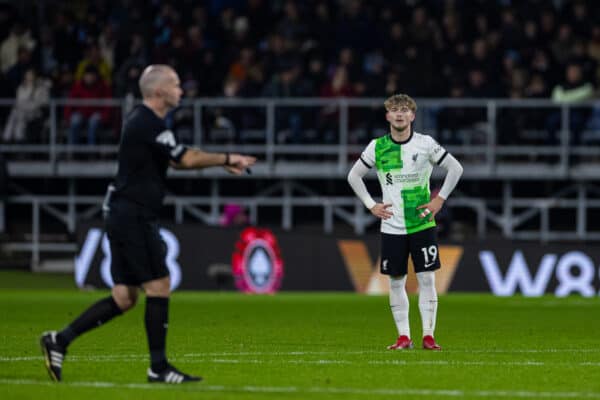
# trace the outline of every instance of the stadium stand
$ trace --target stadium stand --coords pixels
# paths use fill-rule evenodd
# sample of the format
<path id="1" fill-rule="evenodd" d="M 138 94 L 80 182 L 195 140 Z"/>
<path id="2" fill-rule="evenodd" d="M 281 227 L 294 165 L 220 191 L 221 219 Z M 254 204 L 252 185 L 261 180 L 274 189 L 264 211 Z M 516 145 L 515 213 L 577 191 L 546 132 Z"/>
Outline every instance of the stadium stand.
<path id="1" fill-rule="evenodd" d="M 418 99 L 419 109 L 415 129 L 434 136 L 465 164 L 465 181 L 452 201 L 453 219 L 480 236 L 495 230 L 510 238 L 587 240 L 600 238 L 600 227 L 591 216 L 600 208 L 598 182 L 600 127 L 600 106 L 595 100 L 600 79 L 600 10 L 593 1 L 413 1 L 399 2 L 350 0 L 268 1 L 264 0 L 162 1 L 131 1 L 27 2 L 0 5 L 1 122 L 0 153 L 5 156 L 15 187 L 2 209 L 1 222 L 9 214 L 32 224 L 27 237 L 11 248 L 40 251 L 72 248 L 72 235 L 80 219 L 97 217 L 101 196 L 114 171 L 121 119 L 139 98 L 137 80 L 144 64 L 168 63 L 181 75 L 186 96 L 182 106 L 168 117 L 181 141 L 215 150 L 227 150 L 232 143 L 242 143 L 241 151 L 258 155 L 262 161 L 254 170 L 249 184 L 227 177 L 220 171 L 196 174 L 177 173 L 170 202 L 176 222 L 188 215 L 216 225 L 222 205 L 241 202 L 248 207 L 250 221 L 257 223 L 259 207 L 278 207 L 283 211 L 261 214 L 261 223 L 280 223 L 286 230 L 299 223 L 294 213 L 330 232 L 341 219 L 361 234 L 374 223 L 355 200 L 343 181 L 349 167 L 369 140 L 386 132 L 381 100 L 392 93 L 407 92 Z M 62 239 L 43 242 L 40 213 L 61 222 Z M 93 72 L 102 89 L 81 83 L 86 72 Z M 553 217 L 553 212 L 564 207 L 576 218 Z M 323 208 L 318 218 L 298 210 L 303 208 Z M 93 121 L 85 126 L 76 114 Z M 3 230 L 13 230 L 9 223 L 0 225 Z M 28 4 L 37 12 L 24 13 Z M 554 230 L 555 219 L 562 231 Z M 235 188 L 236 198 L 228 195 Z"/>

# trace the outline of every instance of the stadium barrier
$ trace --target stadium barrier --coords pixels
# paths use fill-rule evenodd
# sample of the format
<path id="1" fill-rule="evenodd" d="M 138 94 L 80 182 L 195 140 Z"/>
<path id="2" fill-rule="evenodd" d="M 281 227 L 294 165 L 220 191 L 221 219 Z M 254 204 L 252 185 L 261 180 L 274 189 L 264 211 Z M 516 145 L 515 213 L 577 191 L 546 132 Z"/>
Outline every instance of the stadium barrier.
<path id="1" fill-rule="evenodd" d="M 384 134 L 387 128 L 383 113 L 381 98 L 198 98 L 183 101 L 179 109 L 186 117 L 179 118 L 174 113 L 169 119 L 181 142 L 216 151 L 231 151 L 231 143 L 236 143 L 236 149 L 257 155 L 266 167 L 258 173 L 264 175 L 305 175 L 329 178 L 344 176 L 350 163 L 372 137 Z M 598 151 L 588 145 L 600 143 L 600 103 L 591 101 L 574 104 L 559 104 L 547 99 L 418 99 L 419 109 L 414 125 L 415 130 L 425 132 L 435 137 L 459 158 L 479 166 L 473 178 L 494 177 L 520 179 L 535 178 L 548 179 L 567 178 L 574 174 L 582 178 L 596 176 L 585 167 L 572 171 L 573 157 L 594 157 Z M 13 176 L 111 176 L 115 167 L 105 160 L 113 161 L 118 147 L 122 118 L 134 104 L 124 99 L 52 99 L 44 110 L 45 120 L 23 143 L 0 143 L 0 152 L 9 155 L 18 155 L 19 162 L 11 161 L 9 168 Z M 112 119 L 101 128 L 96 145 L 67 143 L 68 123 L 62 118 L 62 109 L 67 106 L 91 106 L 111 109 Z M 315 168 L 300 163 L 284 164 L 280 161 L 305 159 L 308 154 L 319 163 Z M 586 120 L 574 127 L 572 115 L 585 114 Z M 13 99 L 0 99 L 0 108 L 14 105 Z M 335 111 L 326 120 L 320 112 L 326 109 Z M 289 116 L 298 114 L 302 125 L 296 127 L 291 121 L 299 120 Z M 105 163 L 72 163 L 90 159 Z M 460 114 L 464 117 L 459 120 L 447 118 Z M 518 172 L 512 167 L 518 162 L 521 168 Z"/>
<path id="2" fill-rule="evenodd" d="M 166 224 L 161 232 L 167 246 L 166 253 L 167 264 L 171 272 L 173 289 L 192 290 L 233 290 L 237 288 L 248 292 L 271 293 L 279 289 L 290 291 L 353 291 L 369 294 L 387 294 L 387 278 L 378 273 L 379 234 L 356 236 L 315 235 L 304 232 L 295 233 L 276 230 L 266 236 L 246 231 L 242 228 L 210 228 L 189 224 L 176 225 Z M 553 294 L 559 297 L 575 294 L 588 297 L 597 295 L 600 285 L 597 266 L 600 262 L 600 250 L 593 246 L 559 243 L 541 246 L 530 242 L 516 242 L 501 240 L 486 240 L 461 243 L 441 243 L 439 252 L 443 268 L 435 273 L 438 292 L 487 292 L 499 296 L 537 296 Z M 100 224 L 91 224 L 78 231 L 79 252 L 75 259 L 75 281 L 79 287 L 106 287 L 112 284 L 110 273 L 110 250 Z M 417 282 L 411 271 L 407 285 L 409 293 L 417 293 Z M 242 261 L 235 258 L 244 253 L 248 256 Z"/>

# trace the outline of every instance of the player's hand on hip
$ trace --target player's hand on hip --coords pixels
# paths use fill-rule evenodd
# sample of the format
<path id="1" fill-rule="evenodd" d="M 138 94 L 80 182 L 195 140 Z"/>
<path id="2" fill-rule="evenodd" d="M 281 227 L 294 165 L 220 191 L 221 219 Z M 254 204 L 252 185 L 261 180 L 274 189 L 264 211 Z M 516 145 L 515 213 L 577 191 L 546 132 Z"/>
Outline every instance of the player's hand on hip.
<path id="1" fill-rule="evenodd" d="M 390 204 L 376 203 L 370 210 L 373 215 L 381 219 L 386 220 L 392 217 L 393 215 L 392 211 L 388 209 L 393 206 Z"/>
<path id="2" fill-rule="evenodd" d="M 436 214 L 441 210 L 445 200 L 441 197 L 437 196 L 427 203 L 417 207 L 417 209 L 422 211 L 418 214 L 422 218 L 428 218 L 429 222 L 434 220 Z"/>

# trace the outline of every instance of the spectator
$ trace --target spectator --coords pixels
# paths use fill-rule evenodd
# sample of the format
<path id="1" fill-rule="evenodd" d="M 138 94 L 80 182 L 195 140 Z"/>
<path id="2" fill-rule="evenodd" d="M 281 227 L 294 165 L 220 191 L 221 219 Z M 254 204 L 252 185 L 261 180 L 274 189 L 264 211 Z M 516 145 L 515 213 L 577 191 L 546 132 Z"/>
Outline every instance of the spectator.
<path id="1" fill-rule="evenodd" d="M 53 71 L 52 78 L 52 88 L 51 97 L 62 99 L 68 97 L 72 87 L 74 83 L 74 74 L 71 68 L 66 64 L 62 64 L 57 70 Z"/>
<path id="2" fill-rule="evenodd" d="M 580 65 L 572 63 L 567 66 L 565 73 L 565 81 L 559 85 L 555 86 L 552 92 L 552 100 L 559 103 L 571 103 L 586 100 L 592 97 L 594 88 L 590 82 L 584 80 L 583 72 Z"/>
<path id="3" fill-rule="evenodd" d="M 255 56 L 254 49 L 247 47 L 241 49 L 237 60 L 232 63 L 229 68 L 228 74 L 230 78 L 238 81 L 242 83 L 247 79 L 248 72 L 251 68 L 256 67 Z"/>
<path id="4" fill-rule="evenodd" d="M 450 107 L 444 108 L 437 114 L 437 125 L 441 132 L 441 142 L 445 144 L 464 144 L 464 138 L 462 137 L 461 130 L 470 127 L 473 123 L 471 115 L 473 111 L 468 108 L 464 107 Z M 465 97 L 465 88 L 460 82 L 453 82 L 448 95 L 453 99 L 460 99 Z"/>
<path id="5" fill-rule="evenodd" d="M 318 50 L 324 54 L 328 54 L 334 51 L 335 39 L 335 26 L 332 20 L 330 4 L 326 0 L 322 0 L 317 2 L 312 10 L 310 19 L 308 23 L 309 28 L 307 33 L 309 42 L 319 49 Z"/>
<path id="6" fill-rule="evenodd" d="M 136 32 L 126 38 L 121 36 L 115 47 L 115 55 L 116 69 L 118 75 L 123 69 L 127 70 L 130 64 L 139 64 L 144 65 L 148 64 L 148 50 L 143 36 L 140 32 Z"/>
<path id="7" fill-rule="evenodd" d="M 114 70 L 115 66 L 115 57 L 116 41 L 117 41 L 114 27 L 110 24 L 107 24 L 98 38 L 98 46 L 100 54 L 100 58 L 105 61 L 107 66 L 110 71 Z"/>
<path id="8" fill-rule="evenodd" d="M 141 64 L 135 64 L 125 65 L 122 66 L 128 68 L 119 72 L 121 73 L 117 76 L 116 87 L 116 93 L 119 98 L 123 98 L 125 103 L 124 114 L 128 114 L 133 108 L 136 99 L 141 99 L 141 94 L 139 86 L 139 77 L 140 77 L 144 66 Z"/>
<path id="9" fill-rule="evenodd" d="M 4 142 L 9 142 L 14 140 L 16 142 L 24 142 L 27 128 L 31 122 L 43 117 L 43 107 L 47 106 L 49 100 L 50 86 L 50 82 L 44 79 L 38 77 L 34 69 L 28 69 L 25 74 L 23 81 L 17 90 L 16 101 L 15 105 L 9 115 L 4 131 L 3 136 Z"/>
<path id="10" fill-rule="evenodd" d="M 593 82 L 596 72 L 597 65 L 597 61 L 591 57 L 588 53 L 585 42 L 581 39 L 577 39 L 574 43 L 570 56 L 569 60 L 569 64 L 578 64 L 581 68 L 582 76 L 585 81 Z"/>
<path id="11" fill-rule="evenodd" d="M 0 68 L 2 73 L 5 73 L 18 62 L 19 49 L 26 49 L 31 53 L 34 49 L 36 45 L 36 40 L 32 38 L 30 31 L 18 20 L 13 26 L 10 35 L 0 44 Z"/>
<path id="12" fill-rule="evenodd" d="M 335 71 L 330 82 L 325 84 L 321 89 L 320 93 L 321 97 L 331 98 L 342 97 L 353 97 L 355 94 L 352 83 L 349 81 L 348 72 L 344 67 L 338 67 Z M 338 131 L 339 119 L 339 110 L 337 105 L 327 105 L 322 108 L 319 116 L 318 129 L 320 136 L 324 138 L 325 142 L 332 143 L 336 140 Z"/>
<path id="13" fill-rule="evenodd" d="M 587 49 L 587 53 L 596 63 L 596 70 L 593 75 L 593 79 L 597 82 L 600 82 L 600 25 L 598 25 L 593 27 L 592 32 L 591 39 L 588 45 Z"/>
<path id="14" fill-rule="evenodd" d="M 87 122 L 87 140 L 88 144 L 92 145 L 96 144 L 97 132 L 102 123 L 107 123 L 110 115 L 110 108 L 93 105 L 74 106 L 71 102 L 65 109 L 65 120 L 69 121 L 68 144 L 78 144 L 81 129 Z M 111 97 L 111 92 L 110 88 L 100 77 L 97 69 L 90 64 L 84 71 L 82 79 L 74 84 L 69 95 L 69 100 L 102 99 L 107 99 Z"/>
<path id="15" fill-rule="evenodd" d="M 65 12 L 58 12 L 55 16 L 53 26 L 53 37 L 56 44 L 55 48 L 57 61 L 62 65 L 67 65 L 72 68 L 74 67 L 81 56 L 81 54 L 77 40 L 77 31 L 71 15 Z"/>
<path id="16" fill-rule="evenodd" d="M 189 145 L 194 143 L 193 133 L 194 119 L 194 113 L 193 108 L 189 102 L 191 102 L 198 96 L 198 83 L 192 78 L 188 78 L 181 84 L 183 91 L 183 101 L 187 104 L 183 104 L 178 107 L 169 114 L 170 124 L 167 125 L 172 128 L 177 135 L 178 142 Z"/>
<path id="17" fill-rule="evenodd" d="M 94 67 L 101 78 L 106 84 L 110 85 L 112 81 L 112 71 L 109 65 L 103 57 L 100 48 L 95 42 L 87 46 L 85 58 L 78 63 L 75 73 L 75 80 L 80 81 L 90 66 Z"/>
<path id="18" fill-rule="evenodd" d="M 314 55 L 308 58 L 308 63 L 306 68 L 305 76 L 311 87 L 312 89 L 310 95 L 313 96 L 317 94 L 314 92 L 315 88 L 319 88 L 323 86 L 327 78 L 325 68 L 325 63 L 321 57 L 317 55 Z"/>
<path id="19" fill-rule="evenodd" d="M 192 2 L 86 2 L 60 4 L 53 2 L 42 8 L 42 20 L 51 22 L 39 29 L 38 36 L 33 36 L 22 21 L 2 28 L 7 38 L 0 46 L 0 68 L 5 79 L 13 82 L 2 86 L 5 95 L 12 96 L 28 65 L 18 65 L 11 79 L 5 75 L 17 62 L 20 47 L 29 50 L 32 61 L 44 75 L 51 75 L 55 83 L 53 92 L 61 93 L 60 77 L 67 77 L 66 68 L 80 80 L 87 65 L 94 65 L 109 86 L 113 81 L 118 94 L 122 88 L 122 81 L 132 65 L 144 65 L 151 61 L 169 63 L 178 69 L 181 76 L 196 79 L 200 96 L 219 96 L 226 85 L 229 94 L 237 97 L 258 95 L 288 66 L 302 63 L 306 60 L 320 60 L 306 63 L 306 78 L 316 89 L 309 93 L 318 95 L 325 82 L 323 71 L 331 75 L 339 67 L 345 67 L 354 96 L 380 96 L 382 85 L 422 97 L 442 97 L 448 95 L 449 81 L 471 82 L 465 88 L 466 96 L 489 97 L 527 95 L 523 90 L 515 90 L 512 70 L 502 76 L 504 55 L 510 53 L 526 77 L 540 74 L 549 89 L 560 83 L 562 72 L 568 63 L 574 62 L 582 66 L 584 79 L 596 87 L 600 82 L 600 29 L 595 21 L 595 9 L 589 1 L 535 1 L 533 9 L 527 2 L 498 1 L 486 2 L 484 11 L 481 2 L 445 2 L 441 8 L 435 6 L 439 2 L 384 2 L 315 0 L 308 2 L 289 0 L 274 2 L 255 0 L 196 4 Z M 241 68 L 240 48 L 244 54 L 253 53 L 251 68 Z M 474 83 L 479 77 L 469 71 L 482 71 L 485 76 L 483 88 Z M 239 74 L 245 75 L 240 82 L 233 82 L 230 76 Z M 381 49 L 371 47 L 373 43 L 380 43 Z M 86 46 L 84 61 L 81 46 Z"/>
<path id="20" fill-rule="evenodd" d="M 572 27 L 567 24 L 562 24 L 559 28 L 558 35 L 553 41 L 550 47 L 554 58 L 559 63 L 563 65 L 567 63 L 569 58 L 571 54 L 571 51 L 575 43 L 575 39 L 572 34 Z"/>
<path id="21" fill-rule="evenodd" d="M 594 92 L 594 88 L 591 82 L 585 80 L 581 66 L 572 62 L 566 68 L 564 81 L 554 87 L 552 91 L 552 100 L 559 104 L 574 104 L 591 98 Z M 569 116 L 570 126 L 570 143 L 579 145 L 581 132 L 585 125 L 589 112 L 588 108 L 576 107 L 571 107 Z M 556 134 L 561 124 L 561 112 L 556 112 L 551 114 L 547 121 L 547 128 L 550 134 L 551 140 L 555 143 L 559 142 L 558 138 Z"/>
<path id="22" fill-rule="evenodd" d="M 284 38 L 294 42 L 302 42 L 307 35 L 308 31 L 307 27 L 301 18 L 299 8 L 295 1 L 291 0 L 287 0 L 284 5 L 283 10 L 283 17 L 276 29 Z"/>
<path id="23" fill-rule="evenodd" d="M 56 50 L 56 46 L 51 29 L 48 27 L 42 27 L 40 34 L 40 45 L 37 49 L 37 61 L 40 66 L 40 70 L 41 74 L 48 76 L 52 74 L 59 66 Z"/>
<path id="24" fill-rule="evenodd" d="M 18 56 L 17 61 L 6 73 L 6 79 L 13 96 L 15 94 L 17 88 L 23 80 L 26 71 L 33 67 L 32 55 L 30 50 L 25 47 L 20 47 L 18 50 Z"/>
<path id="25" fill-rule="evenodd" d="M 289 65 L 283 69 L 280 73 L 274 76 L 264 89 L 263 95 L 267 97 L 307 97 L 312 91 L 309 83 L 301 77 L 301 68 L 297 65 Z M 280 141 L 286 141 L 290 135 L 289 140 L 293 143 L 300 143 L 304 141 L 302 129 L 304 110 L 298 107 L 284 107 L 276 113 L 278 130 L 282 130 L 282 137 L 279 138 Z M 289 129 L 289 135 L 286 134 Z"/>

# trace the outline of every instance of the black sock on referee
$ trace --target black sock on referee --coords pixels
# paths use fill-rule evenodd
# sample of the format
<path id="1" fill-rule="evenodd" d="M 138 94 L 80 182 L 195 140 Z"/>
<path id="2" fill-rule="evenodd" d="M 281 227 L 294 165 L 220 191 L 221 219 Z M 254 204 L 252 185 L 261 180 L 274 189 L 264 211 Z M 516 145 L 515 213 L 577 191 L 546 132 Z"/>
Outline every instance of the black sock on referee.
<path id="1" fill-rule="evenodd" d="M 84 333 L 109 321 L 116 316 L 122 314 L 122 310 L 117 305 L 112 296 L 110 296 L 97 302 L 91 306 L 80 315 L 64 329 L 57 334 L 56 339 L 58 344 L 62 346 L 67 347 L 75 338 Z"/>
<path id="2" fill-rule="evenodd" d="M 166 338 L 168 326 L 168 315 L 169 297 L 146 297 L 145 321 L 146 331 L 147 335 L 151 361 L 151 368 L 154 373 L 159 373 L 165 370 L 168 366 L 166 355 Z"/>

